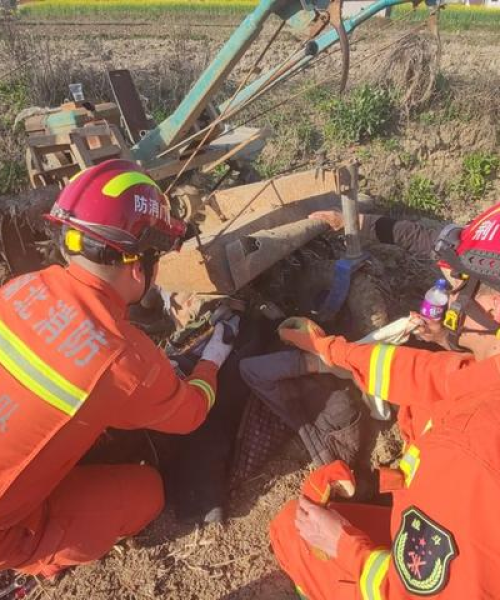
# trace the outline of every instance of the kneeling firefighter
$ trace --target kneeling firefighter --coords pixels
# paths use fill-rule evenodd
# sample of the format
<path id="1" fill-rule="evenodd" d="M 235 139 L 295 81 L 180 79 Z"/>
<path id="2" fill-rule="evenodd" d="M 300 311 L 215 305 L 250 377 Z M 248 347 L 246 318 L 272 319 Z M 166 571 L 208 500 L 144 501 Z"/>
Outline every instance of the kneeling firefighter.
<path id="1" fill-rule="evenodd" d="M 400 406 L 398 421 L 407 446 L 398 468 L 380 471 L 380 490 L 393 492 L 393 509 L 352 503 L 328 503 L 328 496 L 338 477 L 347 478 L 334 462 L 330 475 L 324 469 L 312 476 L 298 502 L 290 502 L 271 524 L 271 544 L 282 567 L 294 581 L 301 595 L 311 600 L 343 599 L 388 600 L 433 597 L 454 600 L 461 598 L 500 598 L 500 526 L 493 514 L 500 498 L 500 203 L 484 213 L 466 227 L 448 226 L 441 231 L 434 247 L 442 270 L 450 285 L 450 301 L 443 327 L 448 328 L 450 351 L 432 352 L 382 344 L 361 346 L 334 336 L 328 337 L 314 322 L 297 317 L 284 322 L 280 329 L 281 339 L 313 355 L 324 363 L 349 369 L 362 388 Z"/>
<path id="2" fill-rule="evenodd" d="M 127 306 L 139 302 L 154 281 L 159 257 L 177 246 L 186 229 L 183 223 L 170 219 L 166 200 L 156 184 L 133 163 L 125 160 L 110 160 L 80 172 L 62 191 L 48 218 L 61 227 L 61 249 L 70 266 L 54 266 L 13 279 L 0 289 L 0 568 L 49 577 L 70 565 L 81 564 L 104 556 L 119 538 L 136 534 L 162 511 L 164 503 L 162 479 L 152 467 L 136 465 L 76 465 L 106 428 L 131 429 L 145 428 L 179 434 L 191 432 L 203 422 L 215 402 L 217 370 L 231 351 L 231 345 L 223 342 L 223 325 L 219 324 L 190 377 L 183 381 L 176 376 L 168 359 L 152 341 L 127 321 Z"/>

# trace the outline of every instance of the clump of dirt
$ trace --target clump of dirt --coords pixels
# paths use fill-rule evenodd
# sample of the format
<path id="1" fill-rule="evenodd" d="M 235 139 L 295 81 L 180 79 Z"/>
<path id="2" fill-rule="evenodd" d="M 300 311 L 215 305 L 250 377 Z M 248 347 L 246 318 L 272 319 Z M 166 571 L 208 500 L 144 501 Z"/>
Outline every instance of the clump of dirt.
<path id="1" fill-rule="evenodd" d="M 395 422 L 389 429 L 379 432 L 371 457 L 373 467 L 378 468 L 382 466 L 393 466 L 394 464 L 401 455 L 403 447 L 403 442 L 398 425 Z"/>

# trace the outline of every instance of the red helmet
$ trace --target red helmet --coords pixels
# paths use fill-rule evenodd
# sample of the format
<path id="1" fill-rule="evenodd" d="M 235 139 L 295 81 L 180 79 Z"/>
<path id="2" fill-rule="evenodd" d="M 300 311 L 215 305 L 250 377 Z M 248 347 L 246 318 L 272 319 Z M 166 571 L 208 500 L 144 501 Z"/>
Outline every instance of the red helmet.
<path id="1" fill-rule="evenodd" d="M 158 185 L 133 162 L 120 159 L 112 159 L 86 169 L 73 178 L 60 194 L 49 215 L 45 215 L 49 220 L 66 226 L 66 230 L 81 232 L 83 240 L 90 237 L 93 245 L 107 246 L 125 255 L 140 255 L 149 250 L 162 253 L 179 247 L 181 238 L 185 235 L 186 227 L 183 222 L 170 218 L 168 204 Z M 66 236 L 66 246 L 76 254 L 82 244 L 80 239 L 72 245 L 70 237 Z"/>
<path id="2" fill-rule="evenodd" d="M 450 269 L 453 277 L 461 281 L 454 288 L 455 298 L 446 314 L 444 324 L 451 332 L 449 338 L 452 348 L 460 350 L 459 337 L 467 331 L 476 333 L 500 335 L 500 325 L 483 308 L 475 298 L 481 284 L 484 283 L 500 291 L 500 203 L 481 214 L 464 228 L 449 224 L 440 232 L 435 247 L 435 252 L 440 260 L 440 266 Z M 483 328 L 478 330 L 471 329 L 467 330 L 463 325 L 467 315 Z"/>
<path id="3" fill-rule="evenodd" d="M 441 260 L 439 265 L 450 268 L 456 274 L 465 278 L 474 277 L 481 281 L 490 285 L 495 288 L 500 289 L 500 202 L 478 216 L 464 228 L 453 225 L 446 226 L 441 232 L 436 243 L 435 252 Z"/>

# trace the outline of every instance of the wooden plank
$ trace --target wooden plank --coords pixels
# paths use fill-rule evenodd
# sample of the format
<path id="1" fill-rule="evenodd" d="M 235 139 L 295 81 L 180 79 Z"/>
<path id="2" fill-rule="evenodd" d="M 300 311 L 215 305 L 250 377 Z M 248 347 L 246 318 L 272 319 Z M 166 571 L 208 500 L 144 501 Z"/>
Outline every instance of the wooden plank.
<path id="1" fill-rule="evenodd" d="M 103 146 L 99 148 L 91 149 L 89 152 L 92 162 L 102 160 L 108 158 L 117 157 L 121 155 L 121 149 L 119 146 L 111 144 L 112 145 Z"/>
<path id="2" fill-rule="evenodd" d="M 153 179 L 159 181 L 175 175 L 180 171 L 188 159 L 182 160 L 176 158 L 158 165 L 146 165 L 148 172 Z M 216 161 L 225 155 L 226 149 L 212 150 L 208 150 L 203 152 L 199 152 L 195 158 L 190 163 L 190 170 L 201 167 L 206 164 Z"/>
<path id="3" fill-rule="evenodd" d="M 71 144 L 71 139 L 69 134 L 55 134 L 51 135 L 35 135 L 28 137 L 28 144 L 32 147 L 37 148 L 41 148 L 53 146 L 59 148 Z"/>

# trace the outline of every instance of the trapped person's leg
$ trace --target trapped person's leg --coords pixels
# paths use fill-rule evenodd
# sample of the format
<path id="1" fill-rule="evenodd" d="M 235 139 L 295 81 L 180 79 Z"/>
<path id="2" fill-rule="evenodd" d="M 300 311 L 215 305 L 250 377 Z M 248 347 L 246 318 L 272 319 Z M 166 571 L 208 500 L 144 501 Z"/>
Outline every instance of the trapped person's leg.
<path id="1" fill-rule="evenodd" d="M 360 415 L 359 404 L 355 398 L 360 395 L 351 383 L 343 381 L 328 373 L 322 374 L 311 374 L 306 360 L 307 354 L 297 350 L 291 350 L 244 359 L 240 365 L 241 374 L 252 390 L 285 424 L 299 434 L 314 463 L 319 466 L 340 458 L 345 461 L 353 468 L 360 446 Z"/>

